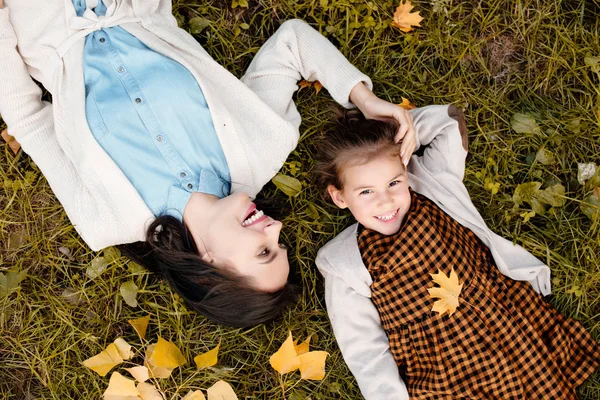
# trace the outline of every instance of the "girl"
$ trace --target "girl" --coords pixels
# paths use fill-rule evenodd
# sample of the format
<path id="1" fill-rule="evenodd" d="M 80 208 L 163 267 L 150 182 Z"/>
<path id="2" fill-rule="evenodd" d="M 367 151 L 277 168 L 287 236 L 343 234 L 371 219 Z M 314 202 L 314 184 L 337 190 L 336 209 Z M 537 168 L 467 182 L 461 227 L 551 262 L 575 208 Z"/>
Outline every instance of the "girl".
<path id="1" fill-rule="evenodd" d="M 427 146 L 421 155 L 413 155 L 407 171 L 398 156 L 399 150 L 393 139 L 394 124 L 367 120 L 356 111 L 343 114 L 337 127 L 327 134 L 320 145 L 316 174 L 317 184 L 338 207 L 349 209 L 358 222 L 345 230 L 319 251 L 316 262 L 325 279 L 327 308 L 339 346 L 366 399 L 516 399 L 576 399 L 575 389 L 594 371 L 600 360 L 600 347 L 579 323 L 556 312 L 537 292 L 550 294 L 550 269 L 525 250 L 491 232 L 473 205 L 462 181 L 467 150 L 467 137 L 462 113 L 452 106 L 432 106 L 412 111 L 419 146 Z M 440 273 L 451 277 L 456 272 L 461 287 L 456 311 L 439 309 L 429 290 L 436 286 L 431 276 Z"/>
<path id="2" fill-rule="evenodd" d="M 43 172 L 78 233 L 94 251 L 108 246 L 136 242 L 122 249 L 137 262 L 161 274 L 190 305 L 216 322 L 236 326 L 248 326 L 275 318 L 295 296 L 287 280 L 289 267 L 285 247 L 279 245 L 280 222 L 267 216 L 250 201 L 277 172 L 298 141 L 300 117 L 291 98 L 300 79 L 320 80 L 337 102 L 347 107 L 355 105 L 372 118 L 395 118 L 400 124 L 398 135 L 407 137 L 405 151 L 408 156 L 414 148 L 414 132 L 410 117 L 404 110 L 372 95 L 370 79 L 351 65 L 326 39 L 300 20 L 287 21 L 261 48 L 241 81 L 215 62 L 194 38 L 178 27 L 167 0 L 0 0 L 0 112 L 10 131 Z M 53 104 L 41 101 L 41 91 L 32 78 L 40 82 L 52 95 Z"/>

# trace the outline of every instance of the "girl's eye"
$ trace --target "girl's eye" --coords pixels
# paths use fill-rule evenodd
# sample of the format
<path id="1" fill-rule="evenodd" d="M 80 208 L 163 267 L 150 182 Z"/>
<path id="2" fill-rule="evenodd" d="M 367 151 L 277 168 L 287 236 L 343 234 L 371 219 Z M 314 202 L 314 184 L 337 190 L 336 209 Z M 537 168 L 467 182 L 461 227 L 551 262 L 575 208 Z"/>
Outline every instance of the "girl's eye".
<path id="1" fill-rule="evenodd" d="M 265 248 L 259 255 L 259 257 L 264 257 L 269 255 L 271 251 L 267 248 Z"/>
<path id="2" fill-rule="evenodd" d="M 360 195 L 363 195 L 368 194 L 372 192 L 370 189 L 367 189 L 362 191 L 358 194 Z"/>
<path id="3" fill-rule="evenodd" d="M 396 185 L 400 183 L 400 181 L 399 180 L 395 180 L 391 182 L 390 182 L 389 186 L 391 187 Z"/>

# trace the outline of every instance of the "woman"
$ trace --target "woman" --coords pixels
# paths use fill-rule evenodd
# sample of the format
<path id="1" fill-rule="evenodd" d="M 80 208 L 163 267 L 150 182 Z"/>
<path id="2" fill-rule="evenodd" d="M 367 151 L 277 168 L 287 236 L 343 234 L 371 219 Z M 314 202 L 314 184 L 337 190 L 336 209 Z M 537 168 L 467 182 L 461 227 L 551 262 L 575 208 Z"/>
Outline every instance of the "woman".
<path id="1" fill-rule="evenodd" d="M 274 318 L 294 296 L 287 279 L 289 267 L 285 248 L 278 243 L 281 223 L 261 214 L 250 201 L 277 172 L 298 142 L 300 117 L 291 98 L 300 79 L 319 80 L 337 102 L 346 107 L 357 106 L 368 118 L 395 118 L 400 124 L 398 139 L 404 138 L 403 151 L 406 162 L 415 145 L 411 116 L 406 111 L 371 94 L 369 78 L 352 66 L 327 40 L 302 21 L 286 21 L 258 52 L 241 81 L 217 64 L 193 38 L 178 27 L 168 0 L 5 0 L 0 2 L 0 113 L 14 136 L 41 169 L 77 231 L 91 248 L 97 251 L 107 246 L 137 242 L 123 247 L 126 254 L 151 270 L 160 273 L 191 306 L 216 322 L 236 326 L 248 326 Z M 41 93 L 31 76 L 41 83 L 52 95 L 53 104 L 40 101 Z"/>

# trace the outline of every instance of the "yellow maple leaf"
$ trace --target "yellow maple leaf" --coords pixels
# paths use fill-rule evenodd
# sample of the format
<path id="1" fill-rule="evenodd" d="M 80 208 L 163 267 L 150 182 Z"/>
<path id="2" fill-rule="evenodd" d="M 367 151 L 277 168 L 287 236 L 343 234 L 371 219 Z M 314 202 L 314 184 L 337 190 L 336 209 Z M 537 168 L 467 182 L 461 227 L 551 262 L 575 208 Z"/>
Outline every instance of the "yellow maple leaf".
<path id="1" fill-rule="evenodd" d="M 83 360 L 83 365 L 97 373 L 101 376 L 104 377 L 113 367 L 122 363 L 123 359 L 120 355 L 116 345 L 112 342 L 107 348 L 98 354 L 84 361 Z"/>
<path id="2" fill-rule="evenodd" d="M 399 4 L 394 14 L 394 20 L 392 23 L 393 26 L 398 27 L 402 31 L 406 33 L 412 31 L 413 27 L 420 27 L 420 23 L 423 19 L 418 12 L 410 12 L 414 7 L 409 0 L 405 2 Z"/>
<path id="3" fill-rule="evenodd" d="M 416 108 L 416 106 L 409 100 L 403 97 L 402 98 L 402 102 L 398 105 L 405 109 L 410 110 Z"/>
<path id="4" fill-rule="evenodd" d="M 142 382 L 137 385 L 138 392 L 140 393 L 139 396 L 142 400 L 164 400 L 163 396 L 160 393 L 153 384 Z"/>
<path id="5" fill-rule="evenodd" d="M 197 356 L 193 359 L 199 369 L 209 367 L 215 365 L 218 361 L 218 354 L 220 346 L 220 342 L 215 348 Z"/>
<path id="6" fill-rule="evenodd" d="M 146 349 L 146 355 L 144 365 L 149 370 L 149 375 L 155 378 L 159 378 L 164 379 L 169 378 L 174 368 L 167 368 L 163 367 L 155 366 L 151 360 L 156 344 L 150 344 Z"/>
<path id="7" fill-rule="evenodd" d="M 207 389 L 208 400 L 238 400 L 237 396 L 230 385 L 226 382 L 221 380 L 216 382 L 213 386 Z"/>
<path id="8" fill-rule="evenodd" d="M 137 318 L 139 319 L 128 320 L 128 323 L 133 326 L 134 330 L 137 332 L 141 339 L 144 339 L 148 324 L 150 319 L 150 315 L 145 316 L 147 317 Z"/>
<path id="9" fill-rule="evenodd" d="M 440 313 L 442 315 L 447 312 L 451 315 L 455 312 L 459 304 L 459 297 L 463 284 L 460 284 L 456 273 L 452 267 L 449 277 L 439 270 L 438 274 L 431 274 L 433 281 L 441 287 L 436 287 L 427 289 L 433 299 L 437 298 L 432 308 L 432 311 Z"/>
<path id="10" fill-rule="evenodd" d="M 200 390 L 195 390 L 197 391 L 190 391 L 186 396 L 181 399 L 183 400 L 206 400 L 205 396 L 204 395 Z"/>
<path id="11" fill-rule="evenodd" d="M 159 336 L 158 340 L 150 358 L 151 363 L 156 367 L 160 367 L 172 369 L 186 364 L 186 359 L 176 345 L 169 341 L 167 341 Z"/>
<path id="12" fill-rule="evenodd" d="M 304 342 L 298 345 L 297 343 L 299 340 L 294 341 L 294 347 L 297 355 L 299 356 L 305 353 L 309 352 L 309 348 L 310 342 L 312 335 L 310 335 Z"/>
<path id="13" fill-rule="evenodd" d="M 301 379 L 314 380 L 322 380 L 325 375 L 325 360 L 329 353 L 324 351 L 311 351 L 298 356 L 300 360 L 301 364 L 299 368 L 301 372 Z"/>
<path id="14" fill-rule="evenodd" d="M 299 368 L 301 363 L 296 352 L 293 340 L 291 330 L 287 339 L 282 345 L 279 350 L 270 357 L 270 363 L 273 368 L 281 374 L 284 374 L 295 370 Z"/>
<path id="15" fill-rule="evenodd" d="M 140 393 L 136 386 L 134 381 L 130 379 L 124 377 L 117 372 L 113 372 L 110 379 L 109 384 L 106 390 L 103 395 L 105 400 L 115 400 L 115 398 L 126 398 L 130 397 L 139 399 L 139 395 Z"/>

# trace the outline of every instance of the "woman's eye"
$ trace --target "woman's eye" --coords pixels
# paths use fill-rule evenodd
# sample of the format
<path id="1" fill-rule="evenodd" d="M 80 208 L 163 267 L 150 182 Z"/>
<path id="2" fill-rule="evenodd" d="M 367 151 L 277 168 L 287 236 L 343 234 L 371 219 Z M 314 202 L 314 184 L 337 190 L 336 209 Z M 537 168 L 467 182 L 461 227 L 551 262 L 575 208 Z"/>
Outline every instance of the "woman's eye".
<path id="1" fill-rule="evenodd" d="M 267 248 L 265 248 L 259 255 L 259 257 L 264 257 L 269 255 L 270 254 L 270 250 Z"/>

